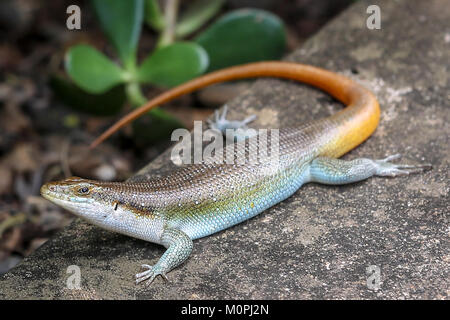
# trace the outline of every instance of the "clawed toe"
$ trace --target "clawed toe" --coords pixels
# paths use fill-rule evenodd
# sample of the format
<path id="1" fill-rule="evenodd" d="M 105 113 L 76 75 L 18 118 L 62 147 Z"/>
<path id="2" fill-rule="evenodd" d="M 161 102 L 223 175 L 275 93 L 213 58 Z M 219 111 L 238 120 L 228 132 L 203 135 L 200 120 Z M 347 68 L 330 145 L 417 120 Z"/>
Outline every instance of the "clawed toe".
<path id="1" fill-rule="evenodd" d="M 242 121 L 242 124 L 245 125 L 255 120 L 257 116 L 256 115 L 252 115 L 246 118 Z"/>
<path id="2" fill-rule="evenodd" d="M 401 154 L 395 154 L 379 160 L 375 160 L 377 167 L 377 175 L 384 176 L 389 176 L 393 177 L 403 175 L 407 175 L 415 173 L 423 172 L 425 170 L 432 168 L 431 164 L 416 165 L 400 164 L 390 163 L 389 161 L 401 158 Z"/>
<path id="3" fill-rule="evenodd" d="M 228 109 L 228 106 L 225 104 L 223 108 L 223 110 L 222 114 L 220 118 L 220 120 L 224 120 L 225 122 Z"/>
<path id="4" fill-rule="evenodd" d="M 387 162 L 393 160 L 395 160 L 401 158 L 401 154 L 399 153 L 392 155 L 386 157 L 386 158 L 380 160 L 378 161 Z"/>
<path id="5" fill-rule="evenodd" d="M 152 276 L 151 272 L 149 272 L 145 274 L 138 277 L 138 275 L 136 275 L 136 284 L 140 284 L 139 283 L 146 280 Z"/>
<path id="6" fill-rule="evenodd" d="M 249 116 L 243 120 L 227 120 L 226 118 L 228 110 L 228 106 L 224 105 L 221 115 L 217 109 L 214 113 L 214 120 L 208 119 L 207 122 L 210 128 L 220 130 L 223 134 L 228 129 L 246 129 L 246 125 L 256 119 L 256 115 Z"/>
<path id="7" fill-rule="evenodd" d="M 142 264 L 141 267 L 148 270 L 146 270 L 140 273 L 136 274 L 136 284 L 138 284 L 144 281 L 146 281 L 146 286 L 149 286 L 154 280 L 158 275 L 160 275 L 167 281 L 169 281 L 167 276 L 166 273 L 156 266 L 151 266 L 147 264 Z"/>

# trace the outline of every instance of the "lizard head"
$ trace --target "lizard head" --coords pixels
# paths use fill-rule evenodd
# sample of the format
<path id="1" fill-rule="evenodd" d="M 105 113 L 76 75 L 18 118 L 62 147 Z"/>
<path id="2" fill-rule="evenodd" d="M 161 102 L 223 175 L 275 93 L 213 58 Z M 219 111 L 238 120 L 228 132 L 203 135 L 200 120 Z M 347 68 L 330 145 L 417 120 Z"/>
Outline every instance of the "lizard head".
<path id="1" fill-rule="evenodd" d="M 98 222 L 104 218 L 105 218 L 102 213 L 102 202 L 98 195 L 101 194 L 101 186 L 94 181 L 80 178 L 78 177 L 71 177 L 64 180 L 46 183 L 40 188 L 41 195 L 52 202 L 80 216 L 89 220 L 95 220 L 92 222 Z"/>
<path id="2" fill-rule="evenodd" d="M 142 203 L 131 191 L 127 192 L 123 186 L 123 183 L 111 182 L 103 182 L 84 179 L 76 177 L 72 177 L 67 179 L 59 181 L 46 183 L 40 189 L 41 195 L 45 198 L 93 224 L 109 230 L 118 232 L 149 241 L 155 242 L 159 241 L 159 233 L 155 232 L 149 232 L 149 230 L 161 230 L 163 226 L 163 220 L 159 219 L 155 219 L 156 215 L 146 212 L 147 219 L 142 219 L 137 223 L 138 219 L 143 217 L 137 218 L 137 212 L 142 211 L 138 204 L 133 202 L 137 200 Z"/>

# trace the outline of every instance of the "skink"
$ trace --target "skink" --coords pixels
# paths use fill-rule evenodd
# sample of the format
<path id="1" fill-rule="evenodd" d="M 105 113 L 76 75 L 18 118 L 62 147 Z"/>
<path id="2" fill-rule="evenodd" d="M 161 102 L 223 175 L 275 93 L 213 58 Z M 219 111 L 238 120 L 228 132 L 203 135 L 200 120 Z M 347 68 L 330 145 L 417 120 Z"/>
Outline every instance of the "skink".
<path id="1" fill-rule="evenodd" d="M 182 95 L 215 83 L 231 80 L 260 77 L 275 77 L 296 80 L 320 88 L 345 104 L 346 108 L 327 118 L 317 120 L 295 128 L 281 128 L 278 132 L 278 156 L 276 166 L 270 161 L 263 158 L 253 162 L 255 155 L 249 154 L 244 163 L 203 163 L 185 166 L 161 178 L 156 178 L 143 182 L 102 182 L 73 177 L 61 181 L 48 183 L 42 186 L 41 193 L 44 197 L 94 224 L 103 228 L 162 245 L 168 249 L 154 265 L 142 265 L 144 271 L 136 275 L 136 283 L 145 281 L 149 284 L 159 275 L 165 278 L 167 273 L 185 261 L 191 253 L 194 240 L 233 226 L 258 214 L 292 195 L 305 183 L 312 182 L 337 185 L 360 181 L 373 176 L 398 176 L 420 171 L 430 165 L 410 165 L 394 164 L 389 161 L 400 157 L 395 155 L 379 160 L 364 158 L 347 161 L 336 159 L 363 142 L 374 132 L 379 121 L 380 111 L 377 99 L 370 91 L 346 77 L 317 67 L 287 62 L 260 62 L 224 69 L 192 80 L 157 97 L 120 120 L 93 143 L 93 148 L 116 131 L 152 108 Z M 256 135 L 235 144 L 247 144 L 245 150 L 259 150 L 259 139 Z M 222 117 L 214 123 L 216 127 L 224 131 L 231 122 Z"/>

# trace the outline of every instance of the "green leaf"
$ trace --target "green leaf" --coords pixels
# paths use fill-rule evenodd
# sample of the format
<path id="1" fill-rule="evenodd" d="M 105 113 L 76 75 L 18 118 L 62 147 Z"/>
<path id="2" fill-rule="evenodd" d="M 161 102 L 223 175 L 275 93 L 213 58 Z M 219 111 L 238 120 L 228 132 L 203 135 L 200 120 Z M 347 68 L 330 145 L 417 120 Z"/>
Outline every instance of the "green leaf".
<path id="1" fill-rule="evenodd" d="M 207 52 L 210 60 L 209 71 L 250 62 L 268 60 L 279 59 L 284 52 L 286 44 L 286 38 L 283 23 L 278 17 L 266 11 L 258 9 L 239 9 L 231 12 L 223 16 L 206 30 L 195 38 L 195 41 L 201 45 Z"/>
<path id="2" fill-rule="evenodd" d="M 138 77 L 139 81 L 144 82 L 151 83 L 159 86 L 168 87 L 176 86 L 201 74 L 205 71 L 208 66 L 208 56 L 204 49 L 197 44 L 192 42 L 177 42 L 157 50 L 145 60 L 139 68 L 138 73 Z"/>
<path id="3" fill-rule="evenodd" d="M 91 0 L 104 31 L 116 49 L 122 61 L 127 67 L 134 64 L 135 54 L 143 20 L 144 4 L 143 0 Z"/>
<path id="4" fill-rule="evenodd" d="M 145 0 L 145 19 L 146 23 L 154 29 L 158 31 L 162 30 L 164 26 L 164 18 L 162 14 L 157 0 Z"/>
<path id="5" fill-rule="evenodd" d="M 119 67 L 100 52 L 92 47 L 87 45 L 78 45 L 70 48 L 66 55 L 65 67 L 67 72 L 77 85 L 90 93 L 102 93 L 125 80 L 125 73 Z"/>
<path id="6" fill-rule="evenodd" d="M 181 38 L 186 36 L 197 30 L 216 14 L 218 13 L 223 4 L 224 4 L 225 0 L 197 0 L 181 15 L 178 23 L 176 27 L 175 33 L 178 38 Z"/>
<path id="7" fill-rule="evenodd" d="M 124 87 L 123 85 L 117 86 L 102 94 L 92 94 L 88 93 L 77 86 L 72 82 L 64 77 L 56 75 L 52 75 L 50 79 L 50 85 L 57 98 L 67 105 L 76 110 L 96 115 L 103 116 L 112 115 L 118 113 L 124 105 L 126 98 Z"/>

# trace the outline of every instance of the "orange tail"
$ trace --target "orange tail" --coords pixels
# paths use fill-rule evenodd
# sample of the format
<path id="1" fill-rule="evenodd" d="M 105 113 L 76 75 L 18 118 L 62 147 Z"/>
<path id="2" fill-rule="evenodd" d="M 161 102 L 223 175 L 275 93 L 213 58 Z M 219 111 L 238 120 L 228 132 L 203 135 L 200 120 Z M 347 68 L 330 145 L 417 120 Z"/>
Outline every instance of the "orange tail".
<path id="1" fill-rule="evenodd" d="M 291 79 L 305 83 L 321 89 L 328 93 L 343 103 L 349 106 L 332 117 L 346 122 L 343 128 L 343 135 L 341 140 L 346 142 L 341 144 L 339 153 L 343 154 L 352 149 L 369 137 L 378 125 L 380 111 L 377 100 L 371 92 L 350 79 L 335 73 L 316 67 L 290 62 L 268 61 L 231 67 L 207 74 L 165 92 L 122 118 L 91 143 L 90 148 L 94 148 L 118 130 L 153 108 L 163 104 L 183 95 L 216 83 L 239 79 L 265 77 L 271 77 Z"/>

